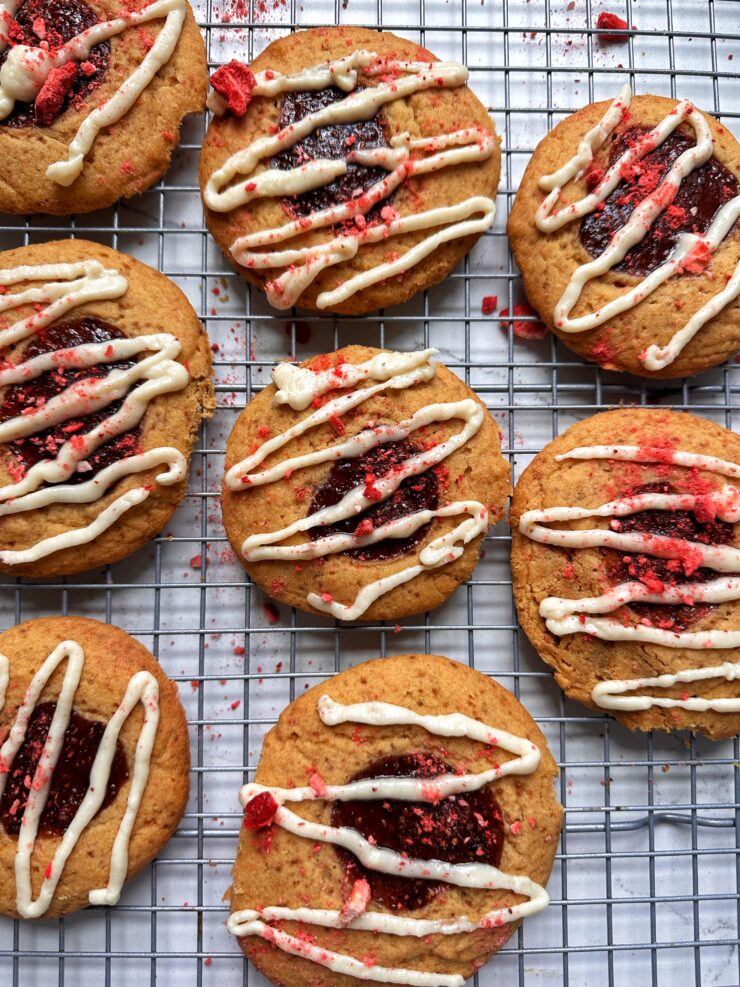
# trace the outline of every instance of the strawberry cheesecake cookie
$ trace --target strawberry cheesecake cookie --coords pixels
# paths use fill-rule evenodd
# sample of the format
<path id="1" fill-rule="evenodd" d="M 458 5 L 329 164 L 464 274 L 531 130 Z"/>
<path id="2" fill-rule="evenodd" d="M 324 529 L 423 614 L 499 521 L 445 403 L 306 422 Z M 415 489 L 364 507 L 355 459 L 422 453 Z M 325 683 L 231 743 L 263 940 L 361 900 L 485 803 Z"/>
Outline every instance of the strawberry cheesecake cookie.
<path id="1" fill-rule="evenodd" d="M 314 310 L 357 314 L 400 303 L 444 278 L 493 223 L 500 170 L 499 140 L 487 111 L 466 85 L 470 73 L 461 63 L 441 62 L 424 48 L 393 35 L 357 27 L 328 27 L 301 31 L 276 40 L 248 66 L 234 60 L 214 73 L 209 106 L 214 112 L 200 159 L 201 186 L 209 229 L 224 253 L 246 279 L 264 290 L 271 305 L 282 310 L 295 305 Z"/>
<path id="2" fill-rule="evenodd" d="M 513 935 L 523 918 L 544 909 L 550 900 L 544 887 L 553 866 L 563 814 L 552 787 L 558 771 L 542 734 L 519 700 L 495 681 L 464 665 L 435 655 L 403 655 L 363 663 L 313 688 L 288 706 L 266 738 L 254 781 L 240 790 L 244 819 L 230 893 L 232 912 L 227 926 L 257 969 L 281 987 L 346 987 L 369 982 L 427 987 L 460 987 Z"/>
<path id="3" fill-rule="evenodd" d="M 176 829 L 185 808 L 189 787 L 189 744 L 185 716 L 176 687 L 146 648 L 119 628 L 79 617 L 48 617 L 30 621 L 0 633 L 0 914 L 26 919 L 59 917 L 92 905 L 112 905 L 118 902 L 125 880 L 132 877 L 159 853 Z"/>
<path id="4" fill-rule="evenodd" d="M 196 314 L 179 288 L 159 272 L 106 247 L 79 239 L 43 243 L 0 253 L 0 571 L 20 576 L 45 577 L 76 573 L 122 559 L 144 545 L 162 529 L 185 494 L 189 459 L 202 419 L 214 409 L 210 346 Z"/>
<path id="5" fill-rule="evenodd" d="M 661 409 L 630 408 L 605 412 L 574 425 L 537 455 L 516 486 L 511 509 L 513 587 L 520 623 L 541 657 L 554 668 L 558 683 L 569 696 L 597 710 L 606 710 L 632 729 L 695 730 L 714 738 L 732 737 L 740 731 L 740 436 L 710 421 Z"/>
<path id="6" fill-rule="evenodd" d="M 204 110 L 207 85 L 205 48 L 188 0 L 0 0 L 0 212 L 65 214 L 90 212 L 139 193 L 153 185 L 167 171 L 185 114 Z"/>
<path id="7" fill-rule="evenodd" d="M 740 214 L 740 145 L 726 127 L 685 99 L 680 101 L 649 95 L 633 96 L 626 85 L 613 102 L 593 103 L 559 123 L 537 147 L 521 182 L 509 220 L 508 233 L 529 300 L 550 329 L 578 354 L 606 368 L 654 378 L 685 377 L 719 364 L 740 349 L 740 243 L 737 221 Z"/>
<path id="8" fill-rule="evenodd" d="M 251 401 L 238 419 L 228 441 L 222 497 L 223 518 L 228 537 L 252 579 L 271 596 L 291 606 L 344 619 L 391 620 L 429 610 L 443 603 L 474 570 L 488 526 L 501 517 L 509 490 L 509 468 L 500 452 L 498 428 L 484 405 L 462 381 L 433 359 L 435 349 L 406 353 L 351 346 L 297 365 L 284 363 L 273 369 L 273 383 Z"/>

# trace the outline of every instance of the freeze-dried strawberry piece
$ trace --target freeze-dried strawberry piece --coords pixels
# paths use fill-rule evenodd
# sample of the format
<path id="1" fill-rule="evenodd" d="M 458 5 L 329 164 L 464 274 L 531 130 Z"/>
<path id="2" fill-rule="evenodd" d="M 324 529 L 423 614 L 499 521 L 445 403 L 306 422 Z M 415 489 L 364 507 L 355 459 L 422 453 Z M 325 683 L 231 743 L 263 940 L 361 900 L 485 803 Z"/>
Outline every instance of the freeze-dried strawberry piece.
<path id="1" fill-rule="evenodd" d="M 59 67 L 52 69 L 37 96 L 35 102 L 35 116 L 37 123 L 46 126 L 50 126 L 60 114 L 66 98 L 75 82 L 78 70 L 76 62 L 68 62 Z"/>
<path id="2" fill-rule="evenodd" d="M 245 807 L 244 814 L 244 827 L 249 830 L 256 830 L 270 826 L 273 822 L 279 807 L 276 801 L 270 792 L 261 792 L 249 801 Z"/>
<path id="3" fill-rule="evenodd" d="M 615 14 L 610 12 L 603 11 L 598 16 L 596 25 L 598 30 L 620 31 L 625 31 L 629 30 L 629 23 Z M 622 43 L 628 39 L 628 35 L 623 33 L 618 34 L 614 33 L 598 35 L 599 41 L 603 43 Z"/>
<path id="4" fill-rule="evenodd" d="M 210 78 L 210 83 L 213 89 L 226 100 L 229 109 L 235 116 L 240 117 L 245 115 L 252 98 L 252 94 L 256 84 L 256 79 L 250 68 L 237 60 L 232 59 L 229 63 L 220 67 Z"/>
<path id="5" fill-rule="evenodd" d="M 513 306 L 513 313 L 514 318 L 511 323 L 514 335 L 522 339 L 531 339 L 535 340 L 544 338 L 547 332 L 545 325 L 537 319 L 537 313 L 527 303 L 518 303 Z M 508 331 L 510 323 L 505 317 L 509 315 L 510 311 L 508 307 L 501 310 L 500 314 L 502 317 L 501 326 L 504 331 Z M 535 317 L 532 321 L 525 321 L 523 317 Z"/>

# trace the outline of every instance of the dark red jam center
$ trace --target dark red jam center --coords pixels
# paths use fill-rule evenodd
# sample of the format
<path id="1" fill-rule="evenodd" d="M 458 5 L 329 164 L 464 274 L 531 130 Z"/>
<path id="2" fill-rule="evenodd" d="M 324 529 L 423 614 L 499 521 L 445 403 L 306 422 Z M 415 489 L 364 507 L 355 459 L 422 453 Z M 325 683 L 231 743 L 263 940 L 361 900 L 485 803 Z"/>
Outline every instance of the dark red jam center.
<path id="1" fill-rule="evenodd" d="M 27 413 L 29 409 L 42 408 L 47 401 L 79 381 L 105 377 L 114 369 L 126 369 L 134 365 L 129 360 L 88 368 L 51 370 L 32 380 L 8 387 L 0 407 L 0 422 Z M 42 459 L 49 460 L 55 458 L 61 446 L 75 436 L 86 434 L 121 408 L 122 401 L 116 401 L 99 410 L 65 422 L 10 443 L 8 447 L 26 470 Z M 41 354 L 74 347 L 86 343 L 96 343 L 123 338 L 123 334 L 115 327 L 91 315 L 76 320 L 54 324 L 38 332 L 21 354 L 23 362 Z M 133 429 L 107 441 L 88 457 L 89 469 L 75 472 L 66 482 L 73 484 L 89 480 L 100 470 L 136 452 L 139 439 L 139 429 Z"/>
<path id="2" fill-rule="evenodd" d="M 475 862 L 499 866 L 503 849 L 504 827 L 499 807 L 487 787 L 477 791 L 451 796 L 436 803 L 389 800 L 366 800 L 335 803 L 332 810 L 331 826 L 352 828 L 377 845 L 420 860 L 439 860 L 454 864 Z M 423 907 L 447 886 L 442 882 L 397 877 L 366 870 L 350 852 L 338 850 L 350 882 L 363 877 L 368 881 L 373 899 L 392 911 L 413 910 Z M 350 779 L 401 777 L 432 778 L 455 771 L 449 765 L 432 755 L 418 753 L 407 755 L 392 755 L 377 760 Z"/>
<path id="3" fill-rule="evenodd" d="M 298 168 L 310 161 L 318 159 L 336 160 L 345 158 L 351 151 L 389 146 L 379 114 L 369 120 L 352 123 L 341 123 L 319 128 L 292 146 L 271 159 L 271 167 L 282 170 Z M 387 170 L 377 167 L 370 168 L 350 162 L 346 174 L 321 187 L 284 200 L 291 212 L 302 217 L 314 212 L 333 207 L 359 196 L 387 175 Z M 346 93 L 335 87 L 309 92 L 289 92 L 284 96 L 279 123 L 280 128 L 288 127 L 307 116 L 348 97 Z M 361 92 L 363 87 L 356 87 L 355 92 Z"/>
<path id="4" fill-rule="evenodd" d="M 372 489 L 373 482 L 402 467 L 409 458 L 421 451 L 410 443 L 402 441 L 379 446 L 359 458 L 339 460 L 332 468 L 327 479 L 314 494 L 308 514 L 336 504 L 351 490 L 361 484 Z M 438 505 L 438 480 L 434 470 L 428 470 L 420 475 L 404 479 L 392 496 L 363 512 L 338 523 L 311 529 L 309 533 L 314 541 L 329 534 L 344 532 L 371 533 L 372 529 L 423 510 L 435 510 Z M 363 548 L 348 550 L 345 554 L 362 561 L 380 561 L 395 558 L 410 551 L 424 539 L 430 527 L 427 523 L 407 538 L 388 538 Z"/>
<path id="5" fill-rule="evenodd" d="M 643 532 L 715 546 L 732 544 L 734 537 L 734 525 L 715 519 L 699 520 L 693 512 L 648 510 L 619 519 L 619 532 Z M 687 572 L 682 559 L 666 559 L 633 553 L 622 553 L 606 550 L 606 569 L 614 584 L 636 580 L 659 589 L 660 582 L 667 587 L 688 583 L 703 583 L 717 578 L 717 572 L 703 567 Z M 670 630 L 683 631 L 707 615 L 713 608 L 710 604 L 684 605 L 641 604 L 633 603 L 628 607 L 641 618 L 646 618 L 653 626 Z M 669 483 L 655 483 L 642 486 L 630 492 L 630 496 L 648 493 L 676 493 Z"/>
<path id="6" fill-rule="evenodd" d="M 644 277 L 664 263 L 683 232 L 705 233 L 719 208 L 740 192 L 740 182 L 714 156 L 682 180 L 673 203 L 662 212 L 641 241 L 632 248 L 614 270 Z M 624 226 L 634 209 L 656 189 L 675 160 L 685 151 L 696 144 L 694 137 L 675 130 L 662 144 L 634 165 L 604 203 L 604 208 L 596 210 L 580 222 L 580 242 L 593 257 L 600 256 L 610 244 L 614 234 Z M 610 137 L 609 165 L 613 164 L 627 149 L 635 144 L 649 129 L 636 127 Z"/>
<path id="7" fill-rule="evenodd" d="M 92 766 L 106 726 L 103 722 L 87 719 L 73 710 L 64 738 L 59 760 L 53 772 L 48 797 L 40 820 L 39 833 L 62 836 L 70 825 L 88 789 Z M 0 821 L 8 835 L 15 836 L 19 835 L 23 815 L 36 768 L 41 756 L 57 703 L 47 702 L 37 706 L 31 715 L 24 740 L 10 767 L 4 792 L 0 801 Z M 127 758 L 121 745 L 118 741 L 101 810 L 111 803 L 129 776 Z"/>
<path id="8" fill-rule="evenodd" d="M 27 0 L 19 8 L 10 26 L 9 37 L 11 45 L 23 45 L 36 48 L 44 46 L 53 51 L 80 33 L 98 23 L 100 19 L 89 5 L 82 0 Z M 100 84 L 108 68 L 111 47 L 109 41 L 104 41 L 92 48 L 88 57 L 79 64 L 75 80 L 59 110 L 58 116 L 71 106 L 79 107 L 82 103 Z M 12 113 L 3 121 L 4 125 L 15 127 L 46 126 L 52 122 L 36 115 L 33 104 L 18 103 Z M 0 66 L 7 56 L 7 50 L 0 54 Z"/>

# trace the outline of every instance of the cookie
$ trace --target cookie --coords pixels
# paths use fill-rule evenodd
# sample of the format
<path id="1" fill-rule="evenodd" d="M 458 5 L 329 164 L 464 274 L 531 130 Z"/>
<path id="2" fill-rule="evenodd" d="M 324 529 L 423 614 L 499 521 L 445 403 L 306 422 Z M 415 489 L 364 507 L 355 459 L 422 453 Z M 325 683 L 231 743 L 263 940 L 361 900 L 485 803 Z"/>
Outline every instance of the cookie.
<path id="1" fill-rule="evenodd" d="M 148 189 L 167 171 L 185 114 L 204 111 L 207 85 L 205 46 L 188 0 L 138 0 L 134 3 L 112 0 L 12 0 L 0 21 L 0 212 L 64 215 L 98 210 Z"/>
<path id="2" fill-rule="evenodd" d="M 210 346 L 196 314 L 180 289 L 159 272 L 107 247 L 81 240 L 47 242 L 0 253 L 0 395 L 0 572 L 42 578 L 75 573 L 122 559 L 144 545 L 163 528 L 186 492 L 188 462 L 202 418 L 214 409 Z"/>
<path id="3" fill-rule="evenodd" d="M 485 532 L 502 514 L 509 489 L 509 467 L 500 454 L 498 429 L 483 404 L 459 378 L 431 359 L 436 350 L 401 353 L 351 345 L 301 364 L 279 364 L 273 371 L 273 383 L 254 398 L 239 417 L 228 439 L 222 499 L 223 520 L 229 540 L 251 577 L 265 592 L 290 606 L 343 619 L 393 620 L 437 607 L 470 576 L 478 560 Z"/>
<path id="4" fill-rule="evenodd" d="M 513 590 L 521 626 L 568 696 L 596 710 L 606 710 L 631 729 L 696 730 L 716 739 L 736 735 L 740 724 L 740 437 L 708 420 L 662 409 L 626 408 L 598 414 L 575 425 L 541 451 L 518 481 L 511 506 Z"/>
<path id="5" fill-rule="evenodd" d="M 740 236 L 735 222 L 740 215 L 740 145 L 722 124 L 690 103 L 649 95 L 632 97 L 626 86 L 614 101 L 591 104 L 559 123 L 537 147 L 520 184 L 507 229 L 528 299 L 551 330 L 575 352 L 607 369 L 627 371 L 646 378 L 687 377 L 720 363 L 740 349 Z"/>
<path id="6" fill-rule="evenodd" d="M 186 718 L 175 687 L 146 648 L 118 627 L 79 617 L 49 617 L 29 621 L 0 633 L 0 914 L 20 918 L 59 917 L 93 904 L 116 904 L 125 880 L 132 877 L 159 853 L 176 829 L 186 805 L 189 786 L 189 748 Z"/>
<path id="7" fill-rule="evenodd" d="M 206 136 L 200 161 L 200 179 L 208 226 L 218 245 L 242 276 L 263 290 L 272 306 L 282 310 L 296 305 L 313 310 L 358 314 L 401 303 L 444 278 L 493 223 L 500 170 L 499 138 L 485 108 L 467 87 L 468 70 L 458 63 L 440 62 L 428 50 L 387 32 L 345 26 L 308 29 L 277 39 L 248 66 L 234 60 L 214 73 L 209 106 L 216 114 Z"/>
<path id="8" fill-rule="evenodd" d="M 239 792 L 245 811 L 233 876 L 229 928 L 257 969 L 282 987 L 340 987 L 369 981 L 433 987 L 458 987 L 510 938 L 524 917 L 545 907 L 549 899 L 544 888 L 554 861 L 563 814 L 552 787 L 558 771 L 542 734 L 519 700 L 492 679 L 446 657 L 407 654 L 363 663 L 313 688 L 289 705 L 266 738 L 254 782 Z"/>

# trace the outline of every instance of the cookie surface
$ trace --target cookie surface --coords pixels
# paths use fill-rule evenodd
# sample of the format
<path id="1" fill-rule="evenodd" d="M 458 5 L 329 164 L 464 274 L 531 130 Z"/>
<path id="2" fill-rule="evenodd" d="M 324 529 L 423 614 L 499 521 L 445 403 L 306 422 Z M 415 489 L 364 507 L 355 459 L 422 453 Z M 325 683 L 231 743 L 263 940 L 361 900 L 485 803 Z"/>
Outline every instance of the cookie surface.
<path id="1" fill-rule="evenodd" d="M 423 983 L 441 983 L 440 977 L 468 977 L 503 945 L 519 924 L 518 913 L 497 912 L 536 896 L 541 907 L 547 903 L 541 887 L 548 879 L 557 847 L 562 812 L 552 789 L 557 770 L 540 730 L 515 697 L 492 679 L 449 659 L 431 655 L 404 655 L 360 664 L 315 687 L 289 705 L 265 740 L 253 787 L 246 785 L 241 797 L 246 809 L 233 876 L 230 929 L 240 936 L 241 948 L 263 974 L 283 987 L 330 987 L 367 982 L 361 973 L 340 973 L 345 958 L 359 958 L 361 971 L 383 966 L 427 973 Z M 498 866 L 497 881 L 528 880 L 518 896 L 501 886 L 495 890 L 395 876 L 415 859 Z M 326 928 L 310 920 L 274 922 L 268 913 L 260 913 L 269 930 L 240 932 L 256 911 L 276 905 L 327 910 L 343 915 L 342 923 L 388 921 L 401 935 L 359 928 Z M 357 797 L 333 803 L 325 786 L 344 786 L 358 778 L 378 778 L 383 786 L 391 777 L 416 779 L 422 790 L 417 802 Z M 374 846 L 409 852 L 392 874 L 382 874 L 332 845 L 326 826 L 345 827 Z M 442 718 L 455 713 L 470 717 L 482 728 L 483 744 L 463 735 L 441 737 L 433 732 L 443 721 L 394 725 L 392 720 L 417 715 Z M 476 925 L 471 931 L 415 936 L 408 934 L 419 919 L 453 924 L 465 915 Z M 319 949 L 292 957 L 269 936 L 275 929 Z M 310 831 L 305 839 L 286 828 L 285 808 L 306 821 L 322 826 L 323 838 Z M 356 704 L 393 704 L 384 725 L 374 725 L 364 718 Z M 471 782 L 440 799 L 434 781 L 442 772 Z M 272 789 L 282 807 L 267 829 L 270 814 L 258 811 L 265 802 L 262 785 Z M 505 765 L 523 754 L 527 761 L 518 775 Z M 288 799 L 289 790 L 305 785 L 305 800 Z M 506 750 L 501 730 L 515 737 L 516 752 Z M 492 769 L 497 778 L 483 785 L 475 777 Z M 328 963 L 325 949 L 339 955 L 339 962 Z M 488 914 L 488 928 L 476 926 Z M 498 743 L 485 744 L 498 731 Z"/>
<path id="2" fill-rule="evenodd" d="M 0 66 L 0 110 L 5 117 L 0 124 L 0 212 L 64 214 L 90 212 L 140 193 L 152 186 L 168 169 L 185 114 L 204 110 L 207 81 L 205 47 L 187 0 L 175 0 L 156 18 L 134 23 L 93 47 L 85 59 L 68 61 L 57 69 L 34 101 L 3 104 L 2 96 L 16 92 Z M 8 58 L 37 58 L 42 41 L 52 52 L 83 31 L 112 19 L 134 17 L 152 5 L 106 0 L 24 0 L 9 25 L 10 44 L 0 56 L 0 62 Z M 48 168 L 73 156 L 77 140 L 98 121 L 104 125 L 85 154 L 80 175 L 66 185 L 71 176 L 47 177 Z M 140 68 L 151 66 L 152 77 L 128 112 L 118 106 L 117 90 Z M 0 30 L 0 53 L 4 47 Z"/>
<path id="3" fill-rule="evenodd" d="M 114 904 L 124 878 L 131 878 L 159 853 L 176 829 L 186 805 L 189 787 L 189 743 L 185 717 L 176 687 L 145 647 L 119 628 L 76 616 L 35 619 L 0 633 L 0 667 L 8 683 L 0 713 L 0 742 L 5 766 L 0 797 L 0 913 L 13 917 L 57 917 L 88 906 L 91 893 L 109 887 L 105 903 Z M 90 772 L 97 752 L 108 748 L 113 753 L 109 769 L 103 772 L 104 802 L 77 838 L 65 863 L 56 855 L 91 783 Z M 32 792 L 49 791 L 25 872 L 30 879 L 27 901 L 16 883 L 16 858 L 22 847 L 17 836 L 22 824 L 25 841 L 30 839 L 34 806 L 23 778 L 33 776 Z M 64 738 L 56 765 L 36 772 L 50 724 L 67 701 L 72 710 L 50 734 Z M 128 843 L 128 861 L 114 845 L 129 800 L 142 789 Z M 29 698 L 30 683 L 46 663 L 46 682 L 36 697 Z M 9 750 L 11 726 L 26 722 L 22 742 L 15 750 Z M 149 765 L 137 762 L 137 744 L 152 745 Z M 103 740 L 104 730 L 120 724 L 120 732 Z M 56 652 L 59 660 L 54 671 L 46 659 Z M 63 655 L 59 649 L 64 641 L 72 644 Z M 28 721 L 20 711 L 25 701 Z M 77 688 L 72 679 L 79 673 Z"/>
<path id="4" fill-rule="evenodd" d="M 271 304 L 355 314 L 402 302 L 445 277 L 491 224 L 500 171 L 499 140 L 485 108 L 465 85 L 468 70 L 454 63 L 440 63 L 429 51 L 394 35 L 356 27 L 328 27 L 301 31 L 273 42 L 248 68 L 232 63 L 214 75 L 213 84 L 231 95 L 231 104 L 245 115 L 216 116 L 208 129 L 200 161 L 200 177 L 209 228 L 220 248 L 245 278 L 266 291 Z M 279 88 L 286 77 L 323 64 L 327 84 L 309 94 L 296 81 L 286 93 Z M 376 99 L 376 113 L 341 110 L 349 100 Z M 328 172 L 307 181 L 305 172 L 317 160 L 330 163 Z M 265 268 L 266 246 L 282 255 Z M 333 240 L 329 267 L 319 246 Z M 260 156 L 266 167 L 259 172 L 257 158 L 247 161 L 245 148 Z M 269 233 L 292 222 L 294 227 L 279 238 Z M 332 209 L 325 226 L 316 226 L 319 213 Z M 325 65 L 340 61 L 345 60 L 331 77 Z M 240 151 L 243 161 L 219 172 Z M 438 209 L 448 210 L 423 219 L 420 215 Z M 259 140 L 267 140 L 269 147 L 256 148 Z M 301 122 L 318 112 L 313 124 Z"/>
<path id="5" fill-rule="evenodd" d="M 474 570 L 487 526 L 501 516 L 509 488 L 509 469 L 500 452 L 498 428 L 481 402 L 463 382 L 443 366 L 431 362 L 432 350 L 406 354 L 352 345 L 300 365 L 281 364 L 272 372 L 275 381 L 255 397 L 238 418 L 228 440 L 222 502 L 224 524 L 231 544 L 253 580 L 268 594 L 291 606 L 344 619 L 395 619 L 439 606 Z"/>
<path id="6" fill-rule="evenodd" d="M 206 334 L 185 295 L 167 277 L 127 256 L 95 243 L 73 240 L 45 243 L 0 253 L 0 281 L 7 288 L 1 297 L 6 327 L 0 331 L 0 537 L 0 571 L 35 577 L 75 573 L 119 560 L 140 548 L 163 528 L 186 492 L 188 462 L 201 420 L 212 412 L 211 353 Z M 32 313 L 36 322 L 23 322 Z"/>
<path id="7" fill-rule="evenodd" d="M 631 97 L 623 93 L 613 102 L 592 103 L 561 122 L 540 142 L 525 171 L 510 215 L 508 233 L 529 300 L 552 331 L 579 355 L 604 367 L 657 378 L 688 376 L 720 363 L 740 348 L 740 238 L 734 221 L 740 213 L 740 147 L 730 131 L 711 116 L 677 101 L 650 95 Z M 583 138 L 604 119 L 608 134 L 590 162 L 587 156 L 568 173 L 553 176 L 573 159 Z M 635 223 L 637 242 L 626 251 L 629 222 Z M 674 169 L 678 191 L 673 198 L 666 176 Z M 722 219 L 723 226 L 713 243 L 710 227 Z M 654 127 L 662 127 L 662 143 L 648 136 Z M 655 217 L 636 212 L 646 209 L 654 201 Z M 582 266 L 598 260 L 600 267 L 588 272 Z M 618 311 L 624 299 L 633 303 Z M 585 278 L 580 295 L 577 282 Z"/>
<path id="8" fill-rule="evenodd" d="M 658 409 L 628 408 L 601 413 L 574 425 L 540 452 L 518 481 L 511 506 L 513 587 L 520 623 L 540 656 L 554 668 L 557 681 L 567 695 L 595 709 L 606 710 L 632 729 L 698 730 L 713 738 L 734 736 L 740 728 L 740 684 L 725 679 L 740 670 L 740 595 L 737 590 L 739 523 L 740 437 L 715 423 L 687 414 Z M 609 505 L 600 515 L 585 516 L 561 508 L 595 509 Z M 583 452 L 557 460 L 578 448 Z"/>

